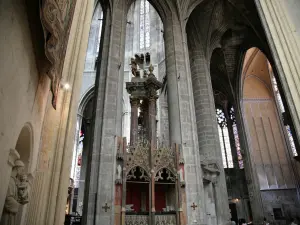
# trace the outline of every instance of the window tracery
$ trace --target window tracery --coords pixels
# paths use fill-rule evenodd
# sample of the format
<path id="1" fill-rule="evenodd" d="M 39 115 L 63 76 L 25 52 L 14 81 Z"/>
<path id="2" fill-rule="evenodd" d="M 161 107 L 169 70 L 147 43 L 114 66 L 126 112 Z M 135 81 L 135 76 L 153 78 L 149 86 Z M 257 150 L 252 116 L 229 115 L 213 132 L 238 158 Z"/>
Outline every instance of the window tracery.
<path id="1" fill-rule="evenodd" d="M 232 153 L 231 151 L 230 142 L 227 124 L 226 118 L 224 112 L 220 109 L 216 109 L 216 115 L 217 119 L 219 136 L 221 149 L 223 162 L 223 167 L 226 168 L 234 168 L 233 161 Z"/>

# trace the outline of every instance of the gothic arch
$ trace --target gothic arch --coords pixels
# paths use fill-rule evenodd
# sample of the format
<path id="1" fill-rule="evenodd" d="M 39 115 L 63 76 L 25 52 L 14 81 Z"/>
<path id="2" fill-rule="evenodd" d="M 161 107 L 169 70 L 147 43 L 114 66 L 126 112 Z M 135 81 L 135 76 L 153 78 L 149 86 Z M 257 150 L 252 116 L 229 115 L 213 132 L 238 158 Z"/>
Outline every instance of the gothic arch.
<path id="1" fill-rule="evenodd" d="M 29 185 L 31 185 L 31 181 L 33 177 L 30 172 L 31 172 L 33 153 L 33 135 L 33 128 L 31 124 L 32 123 L 27 122 L 23 127 L 21 130 L 17 140 L 15 148 L 19 154 L 20 155 L 20 159 L 24 164 L 25 165 L 24 172 L 30 174 L 31 176 L 27 177 L 29 178 Z M 26 215 L 28 205 L 24 205 L 26 206 L 20 207 L 20 208 L 16 218 L 17 222 L 17 224 L 25 224 L 25 220 L 24 218 Z M 29 186 L 29 190 L 30 192 L 30 188 Z"/>
<path id="2" fill-rule="evenodd" d="M 82 115 L 86 107 L 90 100 L 94 97 L 95 85 L 92 86 L 85 92 L 80 100 L 79 106 L 78 108 L 78 112 L 81 116 Z"/>
<path id="3" fill-rule="evenodd" d="M 214 90 L 218 90 L 224 93 L 227 97 L 227 99 L 233 102 L 234 96 L 234 92 L 232 84 L 230 81 L 230 77 L 228 77 L 227 68 L 225 62 L 224 54 L 222 48 L 215 48 L 212 53 L 209 64 L 210 73 L 212 82 L 212 85 Z"/>
<path id="4" fill-rule="evenodd" d="M 97 7 L 100 7 L 102 11 L 102 5 L 100 1 L 95 1 L 94 5 L 93 14 L 94 16 L 96 9 L 97 11 Z"/>
<path id="5" fill-rule="evenodd" d="M 260 96 L 263 97 L 271 99 L 272 99 L 273 92 L 271 87 L 262 79 L 258 76 L 253 74 L 251 74 L 246 77 L 245 77 L 244 81 L 244 85 L 243 90 L 245 91 L 245 86 L 250 85 L 250 82 L 256 84 L 256 87 L 259 87 L 260 91 L 262 89 L 264 89 L 268 92 L 267 93 L 260 93 Z M 256 89 L 252 91 L 258 91 L 258 89 Z M 243 93 L 245 94 L 245 92 Z M 263 96 L 261 95 L 263 94 Z"/>
<path id="6" fill-rule="evenodd" d="M 272 84 L 271 80 L 269 76 L 270 71 L 269 70 L 269 63 L 267 55 L 262 51 L 258 48 L 254 47 L 249 49 L 248 49 L 245 54 L 243 54 L 244 58 L 243 61 L 243 65 L 239 66 L 241 67 L 241 72 L 239 77 L 238 75 L 238 79 L 240 79 L 240 82 L 237 87 L 237 91 L 241 93 L 239 100 L 243 99 L 244 91 L 244 86 L 246 82 L 246 79 L 251 79 L 255 78 L 265 86 L 269 92 L 271 97 L 273 95 Z"/>
<path id="7" fill-rule="evenodd" d="M 204 0 L 191 0 L 190 4 L 188 5 L 186 17 L 189 18 L 191 14 L 195 9 L 197 6 L 201 4 Z"/>

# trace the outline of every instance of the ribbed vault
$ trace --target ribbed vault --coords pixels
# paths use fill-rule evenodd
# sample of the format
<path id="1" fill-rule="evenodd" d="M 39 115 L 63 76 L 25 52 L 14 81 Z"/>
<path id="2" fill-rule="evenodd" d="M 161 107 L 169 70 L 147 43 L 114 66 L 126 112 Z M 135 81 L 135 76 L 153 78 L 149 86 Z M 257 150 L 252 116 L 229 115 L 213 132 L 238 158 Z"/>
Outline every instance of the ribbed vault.
<path id="1" fill-rule="evenodd" d="M 252 47 L 259 47 L 271 60 L 271 56 L 264 31 L 254 1 L 242 0 L 213 0 L 211 1 L 190 1 L 192 4 L 199 3 L 190 14 L 186 27 L 187 36 L 189 45 L 202 50 L 207 62 L 210 62 L 210 71 L 213 86 L 227 94 L 229 98 L 233 98 L 240 88 L 239 81 L 241 76 L 240 72 L 244 56 L 247 50 Z"/>

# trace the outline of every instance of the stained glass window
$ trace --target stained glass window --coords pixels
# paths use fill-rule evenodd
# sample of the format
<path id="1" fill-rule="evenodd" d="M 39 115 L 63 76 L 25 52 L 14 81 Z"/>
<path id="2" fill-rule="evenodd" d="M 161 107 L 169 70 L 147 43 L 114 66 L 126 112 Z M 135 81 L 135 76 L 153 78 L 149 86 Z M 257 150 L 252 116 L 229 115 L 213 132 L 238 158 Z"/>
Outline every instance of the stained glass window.
<path id="1" fill-rule="evenodd" d="M 99 30 L 97 40 L 97 45 L 96 50 L 97 48 L 97 54 L 99 51 L 100 43 L 102 28 L 103 14 L 103 12 L 101 12 L 100 17 L 98 20 L 99 20 Z"/>
<path id="2" fill-rule="evenodd" d="M 140 48 L 141 50 L 145 49 L 150 48 L 150 6 L 149 2 L 145 0 L 141 0 L 140 11 Z"/>
<path id="3" fill-rule="evenodd" d="M 277 82 L 274 76 L 272 76 L 272 79 L 273 89 L 275 93 L 276 99 L 279 106 L 280 110 L 282 114 L 285 113 L 285 108 L 283 104 L 282 98 L 278 88 Z M 288 137 L 290 145 L 293 155 L 294 156 L 298 156 L 298 155 L 295 144 L 294 139 L 292 134 L 291 129 L 289 125 L 285 125 L 286 130 Z"/>
<path id="4" fill-rule="evenodd" d="M 243 169 L 244 167 L 243 160 L 241 152 L 240 142 L 239 138 L 238 131 L 236 123 L 235 112 L 234 114 L 234 109 L 235 108 L 231 107 L 230 112 L 230 118 L 232 122 L 232 126 L 233 132 L 235 143 L 237 154 L 239 166 L 240 169 Z"/>
<path id="5" fill-rule="evenodd" d="M 219 135 L 221 151 L 222 153 L 223 164 L 224 168 L 234 168 L 232 155 L 231 149 L 229 136 L 227 124 L 226 119 L 224 113 L 221 109 L 216 109 L 216 114 L 218 126 Z"/>

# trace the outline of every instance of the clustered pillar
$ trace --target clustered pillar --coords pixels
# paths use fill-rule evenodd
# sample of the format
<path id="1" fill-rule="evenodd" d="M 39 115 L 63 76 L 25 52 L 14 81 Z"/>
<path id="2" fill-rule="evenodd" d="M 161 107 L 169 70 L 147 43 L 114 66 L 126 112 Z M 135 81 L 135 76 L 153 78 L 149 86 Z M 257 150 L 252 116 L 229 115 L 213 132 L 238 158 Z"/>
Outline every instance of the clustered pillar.
<path id="1" fill-rule="evenodd" d="M 131 107 L 131 123 L 130 140 L 130 144 L 133 145 L 136 143 L 138 134 L 138 109 L 140 104 L 140 100 L 138 98 L 134 98 L 134 97 L 130 99 Z"/>

